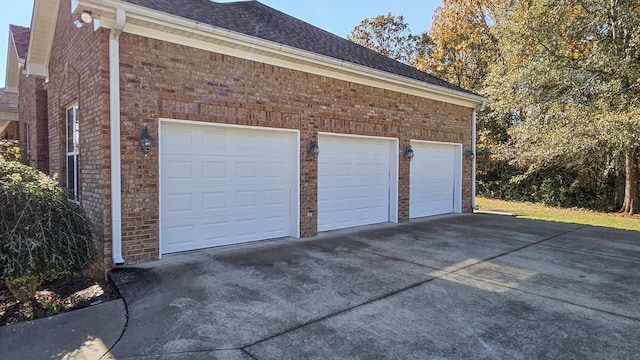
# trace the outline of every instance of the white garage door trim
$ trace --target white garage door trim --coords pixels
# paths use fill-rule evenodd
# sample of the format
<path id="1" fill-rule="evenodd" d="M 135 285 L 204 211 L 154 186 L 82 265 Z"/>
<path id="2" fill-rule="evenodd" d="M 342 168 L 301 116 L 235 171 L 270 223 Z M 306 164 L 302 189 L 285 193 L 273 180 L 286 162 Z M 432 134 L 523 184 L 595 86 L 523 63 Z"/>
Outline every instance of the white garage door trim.
<path id="1" fill-rule="evenodd" d="M 383 140 L 388 142 L 389 152 L 389 173 L 388 210 L 388 217 L 386 221 L 397 223 L 398 221 L 398 191 L 399 157 L 399 141 L 397 138 L 355 135 L 324 132 L 318 132 L 318 142 L 320 149 L 320 157 L 323 153 L 323 147 L 321 137 L 337 137 L 363 139 Z M 320 203 L 320 178 L 318 178 L 318 197 Z M 324 231 L 331 230 L 331 228 L 321 228 L 319 224 L 318 231 Z M 318 203 L 318 217 L 320 217 L 320 206 Z M 320 176 L 320 169 L 318 169 L 318 176 Z M 337 227 L 332 229 L 342 228 L 344 227 Z M 319 163 L 317 167 L 321 167 Z"/>
<path id="2" fill-rule="evenodd" d="M 176 124 L 228 128 L 234 128 L 248 130 L 255 130 L 288 133 L 292 135 L 291 148 L 291 174 L 290 203 L 290 221 L 291 227 L 290 232 L 290 236 L 300 238 L 300 131 L 292 129 L 285 129 L 250 126 L 183 120 L 160 118 L 158 124 L 158 144 L 157 148 L 158 154 L 159 176 L 159 194 L 159 210 L 158 214 L 159 218 L 159 241 L 160 257 L 162 257 L 163 252 L 162 225 L 162 214 L 163 207 L 161 189 L 162 191 L 163 165 L 162 152 L 160 148 L 163 144 L 162 137 L 162 124 Z"/>
<path id="3" fill-rule="evenodd" d="M 462 144 L 458 143 L 440 142 L 417 140 L 411 140 L 410 142 L 413 148 L 415 155 L 414 159 L 412 161 L 410 171 L 410 182 L 416 175 L 414 165 L 416 161 L 422 154 L 420 154 L 420 145 L 440 145 L 455 147 L 454 163 L 453 196 L 453 205 L 452 207 L 453 213 L 462 213 L 462 184 L 463 162 L 462 152 L 463 148 Z M 410 205 L 410 219 L 434 215 L 437 214 L 426 214 L 420 213 L 416 214 Z M 412 193 L 411 184 L 410 185 L 410 197 Z M 410 203 L 411 204 L 415 199 L 410 198 Z"/>

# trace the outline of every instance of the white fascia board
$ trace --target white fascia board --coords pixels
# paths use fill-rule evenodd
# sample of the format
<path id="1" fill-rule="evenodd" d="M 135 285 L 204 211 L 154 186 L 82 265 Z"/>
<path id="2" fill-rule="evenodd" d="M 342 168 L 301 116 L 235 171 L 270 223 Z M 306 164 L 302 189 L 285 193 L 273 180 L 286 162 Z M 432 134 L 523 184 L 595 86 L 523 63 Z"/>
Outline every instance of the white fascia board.
<path id="1" fill-rule="evenodd" d="M 48 67 L 47 65 L 43 64 L 31 63 L 27 62 L 26 67 L 26 75 L 29 77 L 42 77 L 47 79 L 49 78 Z"/>
<path id="2" fill-rule="evenodd" d="M 18 59 L 17 51 L 15 46 L 15 42 L 11 32 L 9 32 L 8 45 L 6 66 L 5 79 L 5 87 L 8 92 L 17 93 L 18 89 L 20 72 L 20 59 Z"/>
<path id="3" fill-rule="evenodd" d="M 219 28 L 124 2 L 113 0 L 78 0 L 79 8 L 92 10 L 100 19 L 100 26 L 110 29 L 113 25 L 114 9 L 120 7 L 127 11 L 129 20 L 123 32 L 156 39 L 259 62 L 360 84 L 384 89 L 472 108 L 489 100 L 481 96 L 455 90 L 352 63 L 285 45 Z"/>
<path id="4" fill-rule="evenodd" d="M 48 66 L 53 43 L 53 39 L 57 22 L 57 17 L 59 8 L 60 0 L 35 0 L 32 17 L 30 38 L 26 62 L 26 68 L 27 76 L 43 77 L 48 78 Z"/>

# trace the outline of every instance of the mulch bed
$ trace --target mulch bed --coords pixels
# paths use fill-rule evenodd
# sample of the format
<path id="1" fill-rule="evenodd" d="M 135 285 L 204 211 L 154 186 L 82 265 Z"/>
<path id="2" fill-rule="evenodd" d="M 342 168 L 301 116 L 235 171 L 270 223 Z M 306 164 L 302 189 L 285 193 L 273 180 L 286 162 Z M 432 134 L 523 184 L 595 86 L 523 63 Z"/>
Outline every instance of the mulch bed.
<path id="1" fill-rule="evenodd" d="M 35 302 L 23 303 L 16 299 L 4 284 L 0 284 L 0 326 L 47 317 L 117 299 L 119 296 L 112 284 L 105 280 L 97 281 L 89 276 L 81 275 L 73 275 L 68 277 L 40 285 L 36 293 Z"/>

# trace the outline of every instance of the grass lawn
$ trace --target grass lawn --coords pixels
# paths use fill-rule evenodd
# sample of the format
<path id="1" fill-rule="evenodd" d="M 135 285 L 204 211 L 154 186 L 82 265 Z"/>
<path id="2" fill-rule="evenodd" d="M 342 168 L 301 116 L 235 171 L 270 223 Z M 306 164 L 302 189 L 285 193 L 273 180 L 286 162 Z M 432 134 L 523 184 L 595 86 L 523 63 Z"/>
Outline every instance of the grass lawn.
<path id="1" fill-rule="evenodd" d="M 481 197 L 477 197 L 477 204 L 481 210 L 488 210 L 512 213 L 519 217 L 533 219 L 561 222 L 581 224 L 614 228 L 628 230 L 640 231 L 640 215 L 623 215 L 615 213 L 604 213 L 582 210 L 559 208 L 530 203 L 511 202 Z"/>

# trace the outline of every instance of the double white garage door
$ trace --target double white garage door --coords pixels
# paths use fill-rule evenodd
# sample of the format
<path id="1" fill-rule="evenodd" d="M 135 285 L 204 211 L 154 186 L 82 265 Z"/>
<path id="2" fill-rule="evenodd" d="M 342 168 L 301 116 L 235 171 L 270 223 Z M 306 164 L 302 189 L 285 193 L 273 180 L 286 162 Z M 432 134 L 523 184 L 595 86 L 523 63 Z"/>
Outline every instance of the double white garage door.
<path id="1" fill-rule="evenodd" d="M 182 122 L 163 121 L 161 125 L 160 156 L 160 245 L 161 254 L 285 236 L 299 237 L 300 208 L 299 157 L 299 135 L 297 131 L 205 125 Z M 391 221 L 397 223 L 398 175 L 398 139 L 361 137 L 319 134 L 318 141 L 321 150 L 318 159 L 318 230 L 322 231 Z M 411 163 L 411 217 L 416 217 L 458 211 L 455 206 L 455 195 L 450 195 L 451 205 L 441 194 L 456 192 L 455 178 L 448 183 L 442 179 L 460 175 L 448 172 L 439 177 L 434 177 L 433 172 L 441 170 L 446 162 L 452 160 L 446 149 L 455 155 L 457 147 L 445 145 L 437 156 L 430 156 L 432 149 L 419 143 L 412 143 L 416 155 Z M 430 185 L 439 186 L 435 192 L 430 190 Z"/>
<path id="2" fill-rule="evenodd" d="M 294 171 L 297 167 L 298 161 L 293 150 L 298 133 L 290 132 L 163 122 L 161 126 L 160 152 L 161 156 L 160 179 L 160 233 L 161 253 L 167 253 L 279 237 L 298 235 L 297 224 L 297 175 Z"/>

